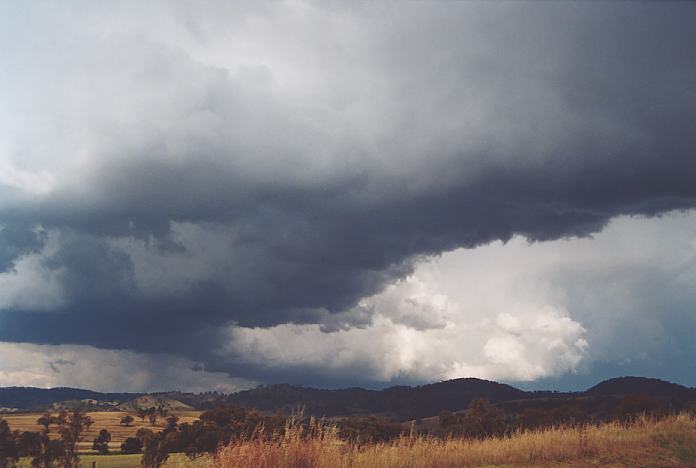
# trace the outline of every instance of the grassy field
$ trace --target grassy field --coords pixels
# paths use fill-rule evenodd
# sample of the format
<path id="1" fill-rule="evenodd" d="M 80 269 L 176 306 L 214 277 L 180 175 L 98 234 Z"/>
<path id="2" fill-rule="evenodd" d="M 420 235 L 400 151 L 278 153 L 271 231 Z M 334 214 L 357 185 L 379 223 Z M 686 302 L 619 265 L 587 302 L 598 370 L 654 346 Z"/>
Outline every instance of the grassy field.
<path id="1" fill-rule="evenodd" d="M 311 440 L 300 439 L 298 430 L 293 430 L 269 443 L 259 439 L 230 444 L 219 453 L 213 465 L 218 468 L 309 467 L 346 468 L 350 467 L 389 468 L 488 466 L 560 467 L 577 466 L 627 467 L 649 466 L 696 467 L 696 418 L 683 415 L 657 421 L 642 419 L 628 425 L 609 423 L 598 427 L 560 428 L 519 433 L 507 438 L 479 440 L 441 440 L 424 437 L 404 438 L 393 443 L 375 444 L 359 447 L 343 443 L 338 439 L 335 428 L 316 425 Z"/>
<path id="2" fill-rule="evenodd" d="M 91 449 L 93 440 L 98 434 L 101 429 L 107 429 L 111 434 L 112 440 L 109 445 L 112 452 L 119 453 L 121 443 L 128 437 L 133 437 L 138 429 L 142 427 L 149 428 L 156 432 L 164 428 L 165 422 L 163 418 L 159 418 L 155 426 L 151 426 L 146 417 L 144 422 L 134 414 L 122 412 L 88 412 L 87 414 L 94 420 L 94 424 L 83 434 L 83 440 L 79 445 L 80 453 L 94 453 Z M 1 417 L 7 421 L 13 430 L 28 431 L 38 431 L 43 428 L 36 424 L 36 420 L 44 413 L 26 413 L 24 414 L 5 414 Z M 178 412 L 174 411 L 170 413 L 179 417 L 179 423 L 191 422 L 199 418 L 200 412 L 190 411 Z M 135 421 L 128 427 L 119 425 L 121 418 L 127 414 L 131 414 Z M 52 437 L 58 437 L 56 428 L 51 426 Z"/>

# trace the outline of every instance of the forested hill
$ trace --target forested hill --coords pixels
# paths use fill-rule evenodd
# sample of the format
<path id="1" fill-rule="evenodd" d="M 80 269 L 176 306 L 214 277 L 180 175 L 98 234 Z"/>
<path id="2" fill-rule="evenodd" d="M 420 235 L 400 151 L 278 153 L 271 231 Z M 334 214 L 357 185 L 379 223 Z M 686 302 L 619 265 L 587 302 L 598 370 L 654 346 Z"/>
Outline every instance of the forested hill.
<path id="1" fill-rule="evenodd" d="M 640 394 L 652 396 L 669 396 L 691 398 L 695 395 L 696 389 L 658 379 L 638 377 L 620 377 L 604 381 L 588 389 L 585 393 L 589 395 L 606 395 L 629 394 Z"/>
<path id="2" fill-rule="evenodd" d="M 302 407 L 308 414 L 329 416 L 375 413 L 393 415 L 401 419 L 409 419 L 430 416 L 444 410 L 456 411 L 465 408 L 473 398 L 486 398 L 493 402 L 500 402 L 525 398 L 528 393 L 508 385 L 472 378 L 452 380 L 415 387 L 402 386 L 392 387 L 380 391 L 357 388 L 326 390 L 287 385 L 274 385 L 264 386 L 230 395 L 226 401 L 239 405 L 254 407 L 261 410 L 272 411 L 280 410 L 286 412 Z"/>
<path id="3" fill-rule="evenodd" d="M 456 379 L 414 387 L 400 386 L 377 390 L 354 388 L 331 390 L 311 388 L 284 384 L 268 385 L 228 395 L 211 392 L 200 394 L 173 392 L 152 394 L 199 409 L 208 409 L 225 403 L 254 408 L 267 412 L 281 411 L 286 413 L 302 408 L 306 414 L 317 416 L 338 416 L 362 414 L 379 414 L 401 420 L 417 419 L 436 415 L 444 410 L 457 411 L 465 409 L 474 398 L 485 398 L 493 403 L 519 405 L 535 405 L 544 400 L 554 400 L 569 403 L 576 402 L 591 406 L 601 403 L 601 399 L 620 397 L 624 395 L 647 395 L 662 400 L 669 408 L 679 408 L 696 402 L 696 390 L 662 380 L 637 377 L 622 377 L 604 381 L 583 392 L 564 393 L 554 392 L 527 392 L 505 384 L 473 378 Z M 68 400 L 90 400 L 93 408 L 118 410 L 135 405 L 144 394 L 124 393 L 101 393 L 88 390 L 69 388 L 44 389 L 25 387 L 0 388 L 0 408 L 39 411 L 50 408 L 53 404 Z"/>
<path id="4" fill-rule="evenodd" d="M 354 388 L 335 390 L 325 390 L 287 385 L 270 385 L 236 393 L 227 397 L 226 402 L 267 411 L 279 411 L 288 412 L 301 407 L 307 413 L 318 416 L 335 416 L 353 414 L 380 414 L 402 420 L 416 419 L 436 415 L 442 410 L 457 411 L 465 409 L 474 398 L 485 398 L 494 403 L 540 400 L 584 401 L 586 405 L 588 400 L 640 394 L 660 398 L 676 409 L 696 400 L 696 390 L 666 381 L 639 377 L 622 377 L 605 381 L 583 392 L 566 393 L 546 391 L 526 392 L 511 386 L 491 381 L 472 378 L 457 379 L 415 387 L 399 386 L 377 391 Z"/>

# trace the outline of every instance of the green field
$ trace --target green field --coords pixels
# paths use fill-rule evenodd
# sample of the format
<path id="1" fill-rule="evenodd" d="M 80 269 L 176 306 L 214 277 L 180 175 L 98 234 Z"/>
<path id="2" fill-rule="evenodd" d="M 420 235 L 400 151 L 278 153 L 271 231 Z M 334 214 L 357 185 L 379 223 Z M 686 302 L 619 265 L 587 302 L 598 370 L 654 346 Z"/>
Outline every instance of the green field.
<path id="1" fill-rule="evenodd" d="M 95 455 L 81 455 L 81 468 L 90 468 L 94 466 L 96 468 L 140 468 L 140 462 L 142 455 L 138 454 L 134 455 L 107 455 L 103 456 Z M 182 454 L 171 454 L 166 466 L 169 468 L 206 468 L 211 466 L 207 458 L 201 458 L 194 461 Z M 26 458 L 21 460 L 18 466 L 20 468 L 30 468 L 30 459 Z"/>

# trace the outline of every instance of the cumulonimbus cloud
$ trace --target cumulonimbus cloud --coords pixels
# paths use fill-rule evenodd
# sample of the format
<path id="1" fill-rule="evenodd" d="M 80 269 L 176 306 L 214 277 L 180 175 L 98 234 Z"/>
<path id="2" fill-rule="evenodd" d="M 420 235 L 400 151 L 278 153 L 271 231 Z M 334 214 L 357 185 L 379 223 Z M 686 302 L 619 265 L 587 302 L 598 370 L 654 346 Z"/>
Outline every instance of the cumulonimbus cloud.
<path id="1" fill-rule="evenodd" d="M 1 295 L 0 340 L 45 343 L 71 343 L 154 352 L 175 352 L 223 366 L 213 353 L 229 338 L 219 327 L 269 327 L 287 324 L 331 324 L 332 318 L 412 272 L 418 259 L 460 247 L 472 247 L 521 235 L 537 241 L 599 232 L 611 218 L 625 214 L 649 215 L 693 207 L 696 199 L 693 118 L 696 66 L 691 58 L 696 10 L 687 3 L 663 8 L 650 4 L 470 4 L 368 5 L 352 8 L 290 2 L 260 8 L 249 5 L 234 12 L 219 4 L 187 9 L 177 5 L 5 5 L 0 36 L 1 59 L 0 161 L 7 172 L 0 180 L 0 264 L 15 293 Z M 366 318 L 344 313 L 359 326 Z M 109 327 L 88 327 L 95 318 Z"/>

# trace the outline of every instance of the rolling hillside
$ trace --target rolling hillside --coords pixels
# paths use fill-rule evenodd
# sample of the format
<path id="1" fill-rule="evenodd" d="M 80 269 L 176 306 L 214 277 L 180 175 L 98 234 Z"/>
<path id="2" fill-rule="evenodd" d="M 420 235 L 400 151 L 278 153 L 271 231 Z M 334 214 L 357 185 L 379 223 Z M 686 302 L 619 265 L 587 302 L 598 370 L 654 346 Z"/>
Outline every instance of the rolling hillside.
<path id="1" fill-rule="evenodd" d="M 91 400 L 109 402 L 124 402 L 141 396 L 143 394 L 131 393 L 104 393 L 88 390 L 65 387 L 60 387 L 48 389 L 29 387 L 6 387 L 0 389 L 0 407 L 7 408 L 13 408 L 24 411 L 33 410 L 41 410 L 49 408 L 55 403 L 73 400 Z"/>
<path id="2" fill-rule="evenodd" d="M 474 378 L 457 379 L 414 387 L 400 386 L 377 390 L 354 388 L 331 390 L 311 388 L 284 384 L 263 386 L 229 395 L 210 393 L 196 395 L 176 392 L 149 394 L 103 393 L 71 388 L 42 389 L 30 388 L 0 388 L 0 408 L 15 408 L 22 411 L 55 409 L 55 403 L 67 400 L 90 400 L 90 408 L 102 410 L 107 407 L 114 411 L 134 411 L 140 407 L 162 406 L 171 411 L 203 410 L 222 404 L 231 404 L 255 408 L 265 412 L 291 412 L 301 407 L 307 415 L 332 417 L 337 416 L 377 414 L 403 421 L 434 416 L 441 411 L 459 411 L 465 409 L 473 398 L 486 398 L 492 402 L 517 411 L 523 406 L 540 407 L 552 400 L 560 405 L 572 402 L 592 413 L 601 402 L 608 405 L 625 394 L 644 394 L 662 400 L 670 409 L 684 407 L 696 401 L 696 390 L 662 380 L 637 377 L 622 377 L 604 381 L 583 392 L 564 393 L 554 392 L 527 392 L 508 385 Z"/>
<path id="3" fill-rule="evenodd" d="M 144 395 L 118 405 L 118 410 L 130 412 L 135 411 L 139 408 L 148 408 L 153 407 L 157 408 L 162 407 L 169 411 L 190 411 L 195 409 L 193 407 L 182 402 L 162 395 Z"/>
<path id="4" fill-rule="evenodd" d="M 379 391 L 356 388 L 333 390 L 325 390 L 287 385 L 271 385 L 233 394 L 226 398 L 226 402 L 244 406 L 254 407 L 260 410 L 289 412 L 301 407 L 310 415 L 335 416 L 354 414 L 381 414 L 403 420 L 430 416 L 442 410 L 456 411 L 466 408 L 472 399 L 484 397 L 496 402 L 525 398 L 528 393 L 507 385 L 479 379 L 468 378 L 452 380 L 415 387 L 402 386 L 392 387 Z"/>

